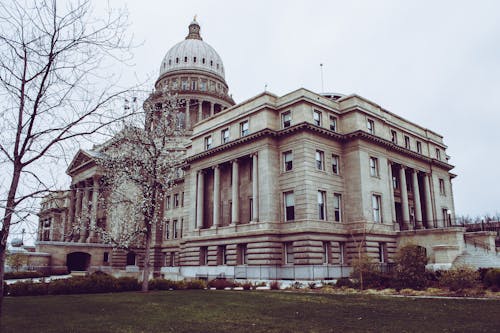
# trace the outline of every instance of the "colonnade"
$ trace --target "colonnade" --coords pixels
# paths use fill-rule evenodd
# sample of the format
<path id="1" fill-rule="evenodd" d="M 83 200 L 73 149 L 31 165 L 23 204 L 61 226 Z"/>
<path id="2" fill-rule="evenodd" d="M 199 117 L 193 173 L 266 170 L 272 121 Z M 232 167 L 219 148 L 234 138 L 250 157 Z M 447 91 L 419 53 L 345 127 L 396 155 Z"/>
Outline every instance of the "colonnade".
<path id="1" fill-rule="evenodd" d="M 197 104 L 198 108 L 196 115 L 196 122 L 199 122 L 204 119 L 203 114 L 203 103 L 208 103 L 210 109 L 209 113 L 209 117 L 213 116 L 216 112 L 220 112 L 225 108 L 222 104 L 213 102 L 209 100 L 195 99 L 184 99 L 185 109 L 185 120 L 187 129 L 191 129 L 190 124 L 191 124 L 191 120 L 190 107 L 192 103 L 195 105 Z"/>
<path id="2" fill-rule="evenodd" d="M 73 233 L 68 240 L 69 241 L 84 243 L 89 243 L 97 241 L 97 235 L 96 231 L 97 223 L 97 212 L 100 187 L 99 183 L 100 177 L 98 176 L 93 176 L 92 178 L 86 179 L 72 185 L 71 186 L 70 196 L 69 217 L 70 228 L 73 228 Z M 88 236 L 87 234 L 87 230 L 89 230 Z"/>

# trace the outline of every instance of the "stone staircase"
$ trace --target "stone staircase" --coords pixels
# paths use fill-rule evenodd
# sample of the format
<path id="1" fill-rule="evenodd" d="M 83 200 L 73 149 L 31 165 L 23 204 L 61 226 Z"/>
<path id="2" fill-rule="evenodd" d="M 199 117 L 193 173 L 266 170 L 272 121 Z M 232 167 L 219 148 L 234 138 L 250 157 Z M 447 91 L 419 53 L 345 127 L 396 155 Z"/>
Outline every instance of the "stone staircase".
<path id="1" fill-rule="evenodd" d="M 500 254 L 498 251 L 486 249 L 476 244 L 471 244 L 467 242 L 465 244 L 466 246 L 464 252 L 458 256 L 453 262 L 453 266 L 466 265 L 471 266 L 477 268 L 500 268 Z"/>

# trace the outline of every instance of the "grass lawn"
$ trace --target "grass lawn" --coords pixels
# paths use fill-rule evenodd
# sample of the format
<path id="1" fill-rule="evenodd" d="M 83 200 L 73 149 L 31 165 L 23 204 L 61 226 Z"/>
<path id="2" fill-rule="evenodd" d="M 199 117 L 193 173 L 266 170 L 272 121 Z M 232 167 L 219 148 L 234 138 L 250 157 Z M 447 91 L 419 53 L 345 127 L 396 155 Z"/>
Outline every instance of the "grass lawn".
<path id="1" fill-rule="evenodd" d="M 145 294 L 132 292 L 126 293 L 5 298 L 1 332 L 96 332 L 252 332 L 357 332 L 361 331 L 382 332 L 498 332 L 500 328 L 500 300 L 428 299 L 401 298 L 359 295 L 338 295 L 256 291 L 212 291 L 189 290 L 185 291 L 162 291 Z"/>

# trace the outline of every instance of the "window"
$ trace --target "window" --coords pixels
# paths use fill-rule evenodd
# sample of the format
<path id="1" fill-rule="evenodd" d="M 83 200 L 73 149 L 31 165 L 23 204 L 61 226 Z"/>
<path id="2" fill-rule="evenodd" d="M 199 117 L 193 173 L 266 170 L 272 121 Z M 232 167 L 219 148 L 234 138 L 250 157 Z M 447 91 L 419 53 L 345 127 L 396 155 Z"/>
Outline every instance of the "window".
<path id="1" fill-rule="evenodd" d="M 175 193 L 177 194 L 174 194 L 173 200 L 174 208 L 178 208 L 179 206 L 179 193 Z"/>
<path id="2" fill-rule="evenodd" d="M 249 201 L 249 221 L 253 221 L 253 198 L 250 198 Z"/>
<path id="3" fill-rule="evenodd" d="M 197 61 L 197 57 L 193 57 L 193 62 L 196 63 Z"/>
<path id="4" fill-rule="evenodd" d="M 291 126 L 291 112 L 289 111 L 282 113 L 281 117 L 282 121 L 282 127 L 285 128 L 286 128 Z"/>
<path id="5" fill-rule="evenodd" d="M 333 132 L 337 132 L 337 118 L 335 116 L 331 115 L 330 116 L 330 130 L 335 131 Z"/>
<path id="6" fill-rule="evenodd" d="M 325 205 L 326 197 L 326 192 L 324 191 L 318 191 L 317 197 L 318 209 L 318 219 L 323 220 L 327 219 L 326 218 L 326 209 Z"/>
<path id="7" fill-rule="evenodd" d="M 369 161 L 370 171 L 370 175 L 374 177 L 378 177 L 379 176 L 378 163 L 378 159 L 374 157 L 370 157 Z"/>
<path id="8" fill-rule="evenodd" d="M 184 197 L 185 195 L 183 191 L 181 194 L 181 207 L 185 206 L 184 205 Z"/>
<path id="9" fill-rule="evenodd" d="M 206 150 L 207 150 L 211 148 L 212 146 L 212 137 L 210 136 L 208 136 L 204 138 L 205 151 Z"/>
<path id="10" fill-rule="evenodd" d="M 373 218 L 374 222 L 379 223 L 383 222 L 382 221 L 381 210 L 381 199 L 380 195 L 374 195 L 376 194 L 372 195 L 372 206 Z"/>
<path id="11" fill-rule="evenodd" d="M 103 255 L 103 263 L 105 264 L 109 263 L 109 252 L 104 252 Z"/>
<path id="12" fill-rule="evenodd" d="M 184 57 L 184 62 L 187 62 L 188 58 L 186 57 Z"/>
<path id="13" fill-rule="evenodd" d="M 173 231 L 172 229 L 173 234 L 173 238 L 176 239 L 178 238 L 178 227 L 177 229 L 178 221 L 176 220 L 173 221 L 173 227 L 172 225 Z"/>
<path id="14" fill-rule="evenodd" d="M 379 262 L 382 263 L 386 263 L 387 261 L 387 247 L 386 243 L 379 243 Z"/>
<path id="15" fill-rule="evenodd" d="M 399 188 L 399 184 L 398 179 L 395 175 L 394 177 L 393 175 L 392 180 L 393 189 L 397 189 Z"/>
<path id="16" fill-rule="evenodd" d="M 237 250 L 238 250 L 237 260 L 238 258 L 237 263 L 239 265 L 247 265 L 248 261 L 247 244 L 239 244 Z"/>
<path id="17" fill-rule="evenodd" d="M 167 221 L 165 224 L 165 239 L 170 239 L 170 223 Z"/>
<path id="18" fill-rule="evenodd" d="M 443 208 L 442 211 L 443 216 L 444 226 L 447 227 L 451 226 L 451 210 L 446 209 L 448 208 Z"/>
<path id="19" fill-rule="evenodd" d="M 220 245 L 222 246 L 218 246 L 218 260 L 217 264 L 220 265 L 227 265 L 227 261 L 226 246 L 224 245 Z"/>
<path id="20" fill-rule="evenodd" d="M 292 221 L 295 219 L 294 214 L 294 195 L 293 191 L 289 192 L 285 192 L 284 195 L 285 221 Z"/>
<path id="21" fill-rule="evenodd" d="M 169 265 L 170 267 L 174 267 L 175 265 L 175 252 L 170 252 L 169 260 L 170 259 Z"/>
<path id="22" fill-rule="evenodd" d="M 293 158 L 292 151 L 288 151 L 283 153 L 283 171 L 291 171 L 293 167 Z"/>
<path id="23" fill-rule="evenodd" d="M 201 80 L 200 85 L 200 90 L 203 91 L 207 91 L 207 80 Z"/>
<path id="24" fill-rule="evenodd" d="M 422 145 L 420 141 L 417 141 L 416 144 L 417 148 L 417 152 L 421 154 L 422 152 Z"/>
<path id="25" fill-rule="evenodd" d="M 332 171 L 333 173 L 338 175 L 340 173 L 339 166 L 339 156 L 337 155 L 332 155 Z"/>
<path id="26" fill-rule="evenodd" d="M 317 126 L 321 126 L 321 121 L 322 116 L 320 111 L 314 110 L 313 115 L 313 123 Z"/>
<path id="27" fill-rule="evenodd" d="M 439 160 L 441 160 L 441 153 L 439 148 L 436 148 L 436 158 Z"/>
<path id="28" fill-rule="evenodd" d="M 287 242 L 284 244 L 285 256 L 285 264 L 293 264 L 294 262 L 293 243 L 291 242 Z"/>
<path id="29" fill-rule="evenodd" d="M 339 263 L 340 265 L 344 265 L 346 262 L 346 247 L 344 242 L 339 242 Z"/>
<path id="30" fill-rule="evenodd" d="M 208 265 L 208 248 L 206 247 L 200 247 L 200 261 L 199 259 L 200 265 Z"/>
<path id="31" fill-rule="evenodd" d="M 228 128 L 221 130 L 221 141 L 223 144 L 229 142 L 230 138 L 230 135 L 229 128 Z"/>
<path id="32" fill-rule="evenodd" d="M 439 179 L 439 187 L 440 195 L 446 195 L 445 186 L 445 184 L 444 179 Z"/>
<path id="33" fill-rule="evenodd" d="M 126 258 L 126 265 L 129 266 L 135 266 L 136 264 L 136 255 L 135 253 L 131 251 L 132 252 L 128 252 Z"/>
<path id="34" fill-rule="evenodd" d="M 395 144 L 397 144 L 397 132 L 395 130 L 391 130 L 391 141 Z"/>
<path id="35" fill-rule="evenodd" d="M 249 134 L 249 125 L 248 121 L 244 121 L 240 123 L 240 136 L 245 136 Z"/>
<path id="36" fill-rule="evenodd" d="M 369 119 L 367 119 L 367 127 L 368 131 L 370 134 L 374 134 L 375 130 L 375 124 L 373 120 Z"/>
<path id="37" fill-rule="evenodd" d="M 192 80 L 191 83 L 191 89 L 193 90 L 197 90 L 197 82 L 196 80 Z"/>
<path id="38" fill-rule="evenodd" d="M 341 209 L 342 199 L 341 194 L 337 193 L 334 193 L 333 209 L 334 211 L 334 221 L 339 222 L 341 222 L 341 216 L 342 218 Z"/>
<path id="39" fill-rule="evenodd" d="M 165 201 L 165 209 L 168 210 L 171 208 L 171 196 L 166 196 Z"/>
<path id="40" fill-rule="evenodd" d="M 182 78 L 181 81 L 181 89 L 184 90 L 188 90 L 189 84 L 188 86 L 188 82 L 186 78 Z"/>
<path id="41" fill-rule="evenodd" d="M 331 247 L 329 242 L 323 242 L 323 259 L 322 257 L 323 264 L 328 264 L 330 263 L 330 259 Z"/>
<path id="42" fill-rule="evenodd" d="M 316 160 L 316 168 L 319 170 L 324 170 L 324 152 L 319 150 L 316 150 L 315 158 Z"/>
<path id="43" fill-rule="evenodd" d="M 179 58 L 177 56 L 176 60 L 176 63 L 179 63 Z"/>
<path id="44" fill-rule="evenodd" d="M 407 149 L 411 149 L 410 140 L 411 139 L 407 136 L 404 137 L 405 143 L 405 148 Z"/>

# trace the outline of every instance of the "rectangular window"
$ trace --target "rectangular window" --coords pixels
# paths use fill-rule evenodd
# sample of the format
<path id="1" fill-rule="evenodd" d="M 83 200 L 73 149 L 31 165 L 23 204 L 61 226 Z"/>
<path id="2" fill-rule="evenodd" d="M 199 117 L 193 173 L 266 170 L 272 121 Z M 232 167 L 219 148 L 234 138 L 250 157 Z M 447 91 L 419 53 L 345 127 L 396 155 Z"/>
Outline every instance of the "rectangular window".
<path id="1" fill-rule="evenodd" d="M 375 124 L 373 120 L 369 119 L 367 119 L 367 127 L 368 131 L 370 134 L 374 134 L 375 130 Z"/>
<path id="2" fill-rule="evenodd" d="M 339 263 L 340 265 L 344 265 L 346 262 L 346 247 L 344 242 L 339 242 Z"/>
<path id="3" fill-rule="evenodd" d="M 103 255 L 103 263 L 105 263 L 105 264 L 109 262 L 109 252 L 104 252 Z"/>
<path id="4" fill-rule="evenodd" d="M 319 150 L 316 150 L 315 156 L 316 164 L 316 168 L 319 170 L 324 170 L 324 152 Z"/>
<path id="5" fill-rule="evenodd" d="M 222 246 L 218 246 L 217 250 L 217 264 L 220 265 L 227 265 L 227 261 L 226 246 L 224 245 L 220 245 Z"/>
<path id="6" fill-rule="evenodd" d="M 208 265 L 208 248 L 206 247 L 200 247 L 200 265 L 204 266 Z"/>
<path id="7" fill-rule="evenodd" d="M 169 260 L 170 258 L 169 265 L 170 267 L 174 267 L 175 265 L 175 252 L 170 252 Z"/>
<path id="8" fill-rule="evenodd" d="M 445 184 L 444 179 L 439 179 L 439 187 L 440 195 L 446 195 L 445 186 Z"/>
<path id="9" fill-rule="evenodd" d="M 417 147 L 417 152 L 421 154 L 422 152 L 422 145 L 420 141 L 417 141 L 416 145 Z"/>
<path id="10" fill-rule="evenodd" d="M 325 220 L 326 218 L 326 208 L 325 204 L 326 198 L 326 192 L 324 191 L 318 191 L 317 197 L 318 209 L 318 219 L 321 220 Z"/>
<path id="11" fill-rule="evenodd" d="M 240 123 L 240 135 L 241 137 L 245 136 L 249 134 L 249 123 L 248 121 L 244 121 Z"/>
<path id="12" fill-rule="evenodd" d="M 330 242 L 323 242 L 323 259 L 322 257 L 323 264 L 328 264 L 330 263 L 330 259 L 331 247 Z"/>
<path id="13" fill-rule="evenodd" d="M 188 90 L 189 85 L 187 80 L 186 78 L 182 78 L 181 81 L 181 89 L 184 90 Z"/>
<path id="14" fill-rule="evenodd" d="M 288 151 L 283 153 L 283 171 L 291 171 L 293 167 L 293 158 L 292 151 Z"/>
<path id="15" fill-rule="evenodd" d="M 165 209 L 167 210 L 171 209 L 171 196 L 166 196 L 165 201 Z"/>
<path id="16" fill-rule="evenodd" d="M 165 224 L 165 239 L 170 239 L 170 223 L 167 221 Z"/>
<path id="17" fill-rule="evenodd" d="M 338 175 L 340 173 L 339 166 L 339 156 L 337 155 L 332 155 L 332 171 L 333 173 Z"/>
<path id="18" fill-rule="evenodd" d="M 397 132 L 395 130 L 391 130 L 391 141 L 395 144 L 397 144 Z"/>
<path id="19" fill-rule="evenodd" d="M 330 130 L 336 132 L 337 132 L 337 118 L 335 116 L 331 115 L 330 116 Z"/>
<path id="20" fill-rule="evenodd" d="M 281 117 L 282 121 L 282 128 L 286 128 L 291 126 L 291 112 L 289 111 L 282 113 Z"/>
<path id="21" fill-rule="evenodd" d="M 212 137 L 210 136 L 208 136 L 204 138 L 205 151 L 206 150 L 207 150 L 211 148 L 212 146 Z"/>
<path id="22" fill-rule="evenodd" d="M 379 176 L 378 163 L 378 159 L 374 157 L 370 157 L 369 161 L 370 171 L 370 175 L 374 177 L 378 177 Z"/>
<path id="23" fill-rule="evenodd" d="M 436 148 L 436 158 L 439 160 L 441 160 L 441 153 L 439 148 Z"/>
<path id="24" fill-rule="evenodd" d="M 407 149 L 411 149 L 410 138 L 407 136 L 404 137 L 405 143 L 405 148 Z"/>
<path id="25" fill-rule="evenodd" d="M 177 193 L 175 194 L 174 195 L 173 200 L 174 208 L 178 208 L 179 206 L 179 194 Z"/>
<path id="26" fill-rule="evenodd" d="M 253 221 L 253 200 L 251 197 L 249 200 L 249 221 Z"/>
<path id="27" fill-rule="evenodd" d="M 387 252 L 386 243 L 379 243 L 379 262 L 382 263 L 386 263 L 387 261 Z"/>
<path id="28" fill-rule="evenodd" d="M 230 135 L 229 128 L 228 128 L 221 130 L 221 141 L 223 144 L 229 142 L 230 138 Z"/>
<path id="29" fill-rule="evenodd" d="M 285 221 L 292 221 L 295 219 L 294 212 L 294 195 L 293 191 L 289 191 L 291 192 L 285 192 L 284 195 L 284 199 L 285 217 Z"/>
<path id="30" fill-rule="evenodd" d="M 379 223 L 383 222 L 382 221 L 381 210 L 381 199 L 380 195 L 374 195 L 376 194 L 372 195 L 372 206 L 373 218 L 374 222 Z"/>
<path id="31" fill-rule="evenodd" d="M 191 90 L 197 90 L 197 81 L 193 80 L 192 79 L 191 86 Z"/>
<path id="32" fill-rule="evenodd" d="M 181 207 L 184 207 L 184 200 L 185 192 L 182 192 L 181 195 Z"/>
<path id="33" fill-rule="evenodd" d="M 334 221 L 339 222 L 341 222 L 342 218 L 342 210 L 341 212 L 342 199 L 341 194 L 337 193 L 334 193 L 333 209 L 334 211 Z"/>
<path id="34" fill-rule="evenodd" d="M 247 248 L 247 244 L 239 244 L 237 249 L 238 249 L 237 257 L 238 261 L 237 264 L 240 265 L 247 265 L 248 263 L 248 257 Z"/>
<path id="35" fill-rule="evenodd" d="M 285 264 L 293 264 L 294 262 L 293 243 L 291 242 L 287 242 L 284 244 L 285 256 Z"/>
<path id="36" fill-rule="evenodd" d="M 442 211 L 443 219 L 445 228 L 451 226 L 451 211 L 446 208 L 443 208 Z"/>
<path id="37" fill-rule="evenodd" d="M 394 177 L 393 175 L 392 180 L 393 189 L 397 189 L 399 188 L 399 184 L 398 179 L 395 175 Z"/>
<path id="38" fill-rule="evenodd" d="M 177 220 L 173 220 L 173 226 L 172 224 L 173 231 L 172 229 L 173 234 L 173 238 L 176 239 L 178 238 L 178 222 Z"/>
<path id="39" fill-rule="evenodd" d="M 313 115 L 313 123 L 317 126 L 321 126 L 321 121 L 322 116 L 320 111 L 314 110 Z"/>

